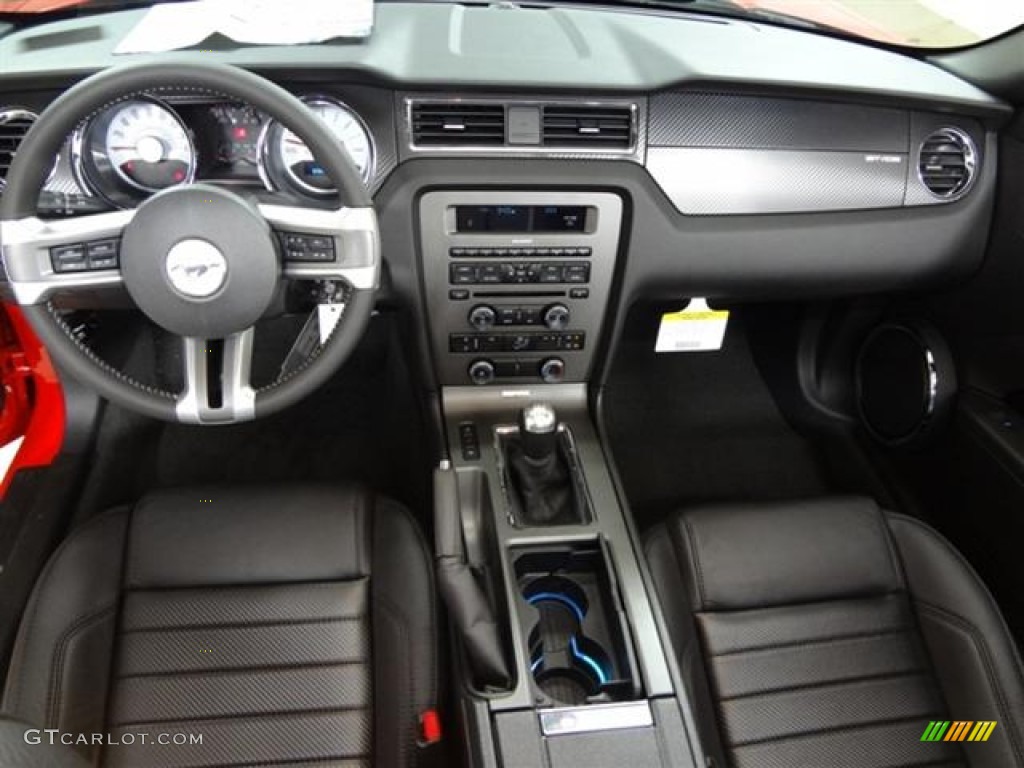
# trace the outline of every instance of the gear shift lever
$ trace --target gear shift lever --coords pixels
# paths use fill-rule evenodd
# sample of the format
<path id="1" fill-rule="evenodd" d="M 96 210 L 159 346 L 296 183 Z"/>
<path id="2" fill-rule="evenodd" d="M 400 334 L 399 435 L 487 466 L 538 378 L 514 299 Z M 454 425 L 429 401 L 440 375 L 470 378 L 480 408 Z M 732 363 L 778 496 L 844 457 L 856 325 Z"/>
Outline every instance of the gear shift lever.
<path id="1" fill-rule="evenodd" d="M 524 454 L 530 459 L 536 462 L 549 460 L 557 449 L 557 416 L 553 407 L 547 403 L 533 403 L 522 409 L 519 415 L 519 433 Z"/>
<path id="2" fill-rule="evenodd" d="M 576 493 L 568 462 L 559 444 L 558 419 L 554 408 L 549 403 L 534 403 L 523 408 L 519 415 L 519 438 L 507 444 L 506 448 L 511 484 L 519 499 L 522 522 L 528 525 L 561 525 L 579 522 Z"/>

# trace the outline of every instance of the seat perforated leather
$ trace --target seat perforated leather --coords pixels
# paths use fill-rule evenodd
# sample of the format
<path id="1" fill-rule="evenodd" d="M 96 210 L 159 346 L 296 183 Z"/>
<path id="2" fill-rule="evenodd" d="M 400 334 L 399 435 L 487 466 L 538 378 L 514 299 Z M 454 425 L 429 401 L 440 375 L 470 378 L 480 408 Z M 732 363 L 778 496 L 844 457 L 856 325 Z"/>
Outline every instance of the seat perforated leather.
<path id="1" fill-rule="evenodd" d="M 989 594 L 960 555 L 933 530 L 913 519 L 884 513 L 866 499 L 829 499 L 802 503 L 705 507 L 683 511 L 647 535 L 645 548 L 680 668 L 694 703 L 700 730 L 715 764 L 749 768 L 883 768 L 887 766 L 1024 766 L 1024 676 L 1016 648 Z M 999 724 L 986 744 L 920 741 L 931 720 L 997 720 Z"/>
<path id="2" fill-rule="evenodd" d="M 73 734 L 105 733 L 119 743 L 129 734 L 201 734 L 202 744 L 127 743 L 81 750 L 104 766 L 219 766 L 265 764 L 292 766 L 406 766 L 416 764 L 419 712 L 436 707 L 436 638 L 430 556 L 414 523 L 401 507 L 358 490 L 306 487 L 285 489 L 190 489 L 153 494 L 130 509 L 113 510 L 75 531 L 59 549 L 41 576 L 23 620 L 4 697 L 4 711 L 29 722 Z"/>

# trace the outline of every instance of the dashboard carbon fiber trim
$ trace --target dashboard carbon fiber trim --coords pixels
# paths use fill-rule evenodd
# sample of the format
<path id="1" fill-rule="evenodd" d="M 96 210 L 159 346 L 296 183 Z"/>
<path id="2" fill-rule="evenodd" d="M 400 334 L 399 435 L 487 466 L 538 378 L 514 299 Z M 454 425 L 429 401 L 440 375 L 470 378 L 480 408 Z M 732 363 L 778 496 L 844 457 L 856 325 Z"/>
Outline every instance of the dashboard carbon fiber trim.
<path id="1" fill-rule="evenodd" d="M 649 146 L 681 146 L 692 147 L 823 150 L 878 152 L 906 152 L 909 126 L 908 113 L 902 110 L 825 102 L 768 98 L 705 92 L 656 93 L 649 101 Z"/>

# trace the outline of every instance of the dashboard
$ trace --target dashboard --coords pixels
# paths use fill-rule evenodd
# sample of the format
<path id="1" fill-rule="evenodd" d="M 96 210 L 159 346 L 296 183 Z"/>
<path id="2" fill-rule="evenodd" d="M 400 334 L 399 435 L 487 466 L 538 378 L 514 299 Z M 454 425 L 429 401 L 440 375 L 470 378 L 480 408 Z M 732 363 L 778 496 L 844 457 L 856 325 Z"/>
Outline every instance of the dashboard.
<path id="1" fill-rule="evenodd" d="M 397 2 L 377 5 L 374 34 L 365 41 L 314 46 L 234 47 L 167 54 L 166 62 L 204 57 L 254 70 L 301 97 L 345 146 L 376 202 L 388 290 L 421 318 L 420 339 L 443 383 L 588 378 L 603 340 L 619 338 L 628 306 L 641 299 L 676 302 L 695 295 L 734 301 L 837 296 L 924 288 L 968 275 L 983 257 L 996 186 L 998 132 L 1012 114 L 1007 105 L 927 62 L 864 45 L 771 26 L 679 13 L 629 12 L 597 7 L 537 8 Z M 163 187 L 200 180 L 255 194 L 271 191 L 313 202 L 333 195 L 329 179 L 299 140 L 255 110 L 210 93 L 140 93 L 81 124 L 58 157 L 40 205 L 50 215 L 74 215 L 104 207 L 132 207 Z M 131 10 L 44 25 L 0 37 L 0 177 L 20 134 L 61 90 L 91 72 L 137 59 L 114 51 L 144 12 Z"/>

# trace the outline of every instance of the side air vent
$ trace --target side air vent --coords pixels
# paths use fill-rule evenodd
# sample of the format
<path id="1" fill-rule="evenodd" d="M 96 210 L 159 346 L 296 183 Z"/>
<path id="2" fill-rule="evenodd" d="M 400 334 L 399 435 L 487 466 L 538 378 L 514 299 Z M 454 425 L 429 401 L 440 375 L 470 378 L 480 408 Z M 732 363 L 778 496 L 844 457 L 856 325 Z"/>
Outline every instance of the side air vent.
<path id="1" fill-rule="evenodd" d="M 919 173 L 921 181 L 935 196 L 944 199 L 954 199 L 965 193 L 973 182 L 977 167 L 977 156 L 973 142 L 967 134 L 955 128 L 944 128 L 933 133 L 926 138 L 921 146 L 919 158 Z"/>
<path id="2" fill-rule="evenodd" d="M 633 146 L 635 134 L 634 125 L 634 110 L 627 106 L 577 106 L 547 105 L 543 111 L 542 140 L 543 146 L 595 149 L 628 149 Z"/>
<path id="3" fill-rule="evenodd" d="M 502 146 L 505 142 L 505 108 L 503 104 L 414 102 L 411 107 L 411 125 L 413 145 L 427 147 L 479 147 Z"/>
<path id="4" fill-rule="evenodd" d="M 23 109 L 0 109 L 0 191 L 3 188 L 13 157 L 26 133 L 38 117 L 36 114 Z"/>

